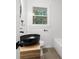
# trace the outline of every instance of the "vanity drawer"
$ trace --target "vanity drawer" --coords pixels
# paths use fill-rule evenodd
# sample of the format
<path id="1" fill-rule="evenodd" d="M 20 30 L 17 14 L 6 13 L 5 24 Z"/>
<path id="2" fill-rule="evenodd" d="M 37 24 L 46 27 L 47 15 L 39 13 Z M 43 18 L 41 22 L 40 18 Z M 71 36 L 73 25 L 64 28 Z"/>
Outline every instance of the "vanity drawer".
<path id="1" fill-rule="evenodd" d="M 33 51 L 25 51 L 20 53 L 20 58 L 23 59 L 37 59 L 35 58 L 40 59 L 40 51 L 39 50 L 35 50 Z"/>
<path id="2" fill-rule="evenodd" d="M 35 54 L 28 53 L 30 54 L 25 54 L 20 56 L 20 57 L 24 57 L 28 58 L 33 57 L 40 57 L 40 54 L 38 53 L 33 53 Z"/>
<path id="3" fill-rule="evenodd" d="M 19 58 L 22 59 L 40 59 L 40 57 L 28 57 L 30 58 L 24 57 Z"/>
<path id="4" fill-rule="evenodd" d="M 21 56 L 28 55 L 33 55 L 40 54 L 40 50 L 34 50 L 30 51 L 26 51 L 20 52 Z"/>
<path id="5" fill-rule="evenodd" d="M 40 50 L 40 44 L 38 44 L 36 45 L 28 46 L 20 47 L 20 59 L 40 59 L 40 52 L 41 48 Z"/>

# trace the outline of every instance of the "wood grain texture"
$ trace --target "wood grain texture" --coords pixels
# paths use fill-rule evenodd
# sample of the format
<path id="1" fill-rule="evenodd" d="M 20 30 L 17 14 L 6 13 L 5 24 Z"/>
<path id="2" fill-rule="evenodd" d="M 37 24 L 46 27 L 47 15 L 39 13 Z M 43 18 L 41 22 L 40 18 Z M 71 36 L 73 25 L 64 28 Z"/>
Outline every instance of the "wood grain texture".
<path id="1" fill-rule="evenodd" d="M 20 52 L 29 51 L 36 50 L 40 50 L 40 44 L 35 44 L 37 45 L 28 46 L 20 47 Z"/>
<path id="2" fill-rule="evenodd" d="M 40 45 L 35 45 L 31 46 L 25 47 L 20 47 L 20 59 L 40 59 Z"/>

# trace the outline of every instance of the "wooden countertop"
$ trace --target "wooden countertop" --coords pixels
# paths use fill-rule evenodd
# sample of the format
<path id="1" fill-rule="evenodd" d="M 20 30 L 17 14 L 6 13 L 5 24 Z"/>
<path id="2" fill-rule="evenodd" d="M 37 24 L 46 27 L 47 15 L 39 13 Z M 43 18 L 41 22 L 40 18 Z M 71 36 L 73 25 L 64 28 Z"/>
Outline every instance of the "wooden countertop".
<path id="1" fill-rule="evenodd" d="M 20 47 L 20 52 L 28 51 L 39 50 L 40 50 L 40 44 L 35 44 L 37 45 L 28 46 Z"/>

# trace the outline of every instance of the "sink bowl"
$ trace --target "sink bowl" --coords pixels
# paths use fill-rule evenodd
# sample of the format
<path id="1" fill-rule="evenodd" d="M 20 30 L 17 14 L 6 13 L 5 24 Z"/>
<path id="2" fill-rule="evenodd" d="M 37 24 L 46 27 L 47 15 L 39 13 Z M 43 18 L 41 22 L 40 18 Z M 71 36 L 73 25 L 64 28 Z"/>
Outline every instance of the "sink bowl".
<path id="1" fill-rule="evenodd" d="M 22 46 L 26 46 L 33 45 L 39 43 L 40 37 L 40 35 L 38 34 L 26 34 L 28 35 L 24 35 L 20 36 L 20 45 Z"/>

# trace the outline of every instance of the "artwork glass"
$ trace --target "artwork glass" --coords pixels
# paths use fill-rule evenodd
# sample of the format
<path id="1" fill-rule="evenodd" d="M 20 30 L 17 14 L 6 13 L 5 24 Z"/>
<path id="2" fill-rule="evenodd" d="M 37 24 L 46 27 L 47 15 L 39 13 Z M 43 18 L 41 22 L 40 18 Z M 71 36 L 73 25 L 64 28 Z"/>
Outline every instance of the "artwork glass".
<path id="1" fill-rule="evenodd" d="M 47 8 L 39 7 L 33 7 L 33 24 L 47 24 Z"/>

